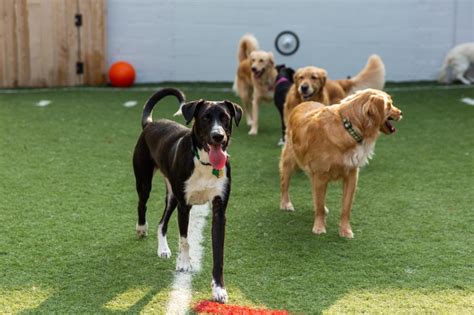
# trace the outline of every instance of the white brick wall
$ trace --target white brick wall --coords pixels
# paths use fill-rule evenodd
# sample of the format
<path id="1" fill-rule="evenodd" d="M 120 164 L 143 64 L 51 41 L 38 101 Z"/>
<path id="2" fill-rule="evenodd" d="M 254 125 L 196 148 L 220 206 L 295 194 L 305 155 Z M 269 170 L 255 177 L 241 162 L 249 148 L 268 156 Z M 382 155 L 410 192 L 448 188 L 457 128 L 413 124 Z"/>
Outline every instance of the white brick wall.
<path id="1" fill-rule="evenodd" d="M 108 0 L 108 61 L 127 60 L 137 69 L 137 82 L 186 81 L 233 81 L 236 68 L 236 50 L 240 36 L 248 32 L 254 33 L 258 39 L 262 49 L 274 51 L 278 63 L 284 63 L 295 68 L 308 65 L 314 65 L 327 69 L 330 77 L 336 79 L 356 74 L 364 65 L 368 56 L 373 53 L 380 54 L 386 65 L 387 79 L 391 81 L 432 80 L 436 78 L 438 70 L 447 51 L 456 44 L 474 40 L 474 0 L 269 0 Z M 284 30 L 292 30 L 299 35 L 301 43 L 297 53 L 289 57 L 282 56 L 276 52 L 273 42 L 278 33 Z"/>

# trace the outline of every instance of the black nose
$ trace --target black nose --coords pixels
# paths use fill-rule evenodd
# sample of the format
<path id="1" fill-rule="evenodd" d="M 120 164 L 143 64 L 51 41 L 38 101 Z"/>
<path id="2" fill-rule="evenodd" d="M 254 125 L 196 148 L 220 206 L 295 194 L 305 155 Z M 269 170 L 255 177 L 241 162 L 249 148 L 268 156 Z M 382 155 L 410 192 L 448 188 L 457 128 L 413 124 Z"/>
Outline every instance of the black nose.
<path id="1" fill-rule="evenodd" d="M 224 139 L 224 135 L 220 133 L 213 133 L 211 136 L 213 141 L 217 143 L 223 142 L 221 141 Z"/>
<path id="2" fill-rule="evenodd" d="M 257 69 L 256 67 L 252 67 L 251 69 L 254 73 L 255 71 L 256 73 Z"/>
<path id="3" fill-rule="evenodd" d="M 306 92 L 308 90 L 309 86 L 307 85 L 302 85 L 301 88 L 302 92 Z"/>

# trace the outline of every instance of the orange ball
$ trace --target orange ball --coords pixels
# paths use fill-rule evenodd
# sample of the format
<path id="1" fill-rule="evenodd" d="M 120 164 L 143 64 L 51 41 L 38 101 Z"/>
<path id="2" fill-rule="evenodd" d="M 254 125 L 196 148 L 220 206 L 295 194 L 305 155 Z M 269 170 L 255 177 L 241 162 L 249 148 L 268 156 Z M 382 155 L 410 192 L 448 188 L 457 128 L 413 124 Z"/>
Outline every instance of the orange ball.
<path id="1" fill-rule="evenodd" d="M 127 62 L 123 61 L 118 61 L 111 65 L 109 72 L 109 79 L 112 85 L 116 87 L 128 87 L 134 84 L 135 76 L 135 71 L 132 65 Z"/>

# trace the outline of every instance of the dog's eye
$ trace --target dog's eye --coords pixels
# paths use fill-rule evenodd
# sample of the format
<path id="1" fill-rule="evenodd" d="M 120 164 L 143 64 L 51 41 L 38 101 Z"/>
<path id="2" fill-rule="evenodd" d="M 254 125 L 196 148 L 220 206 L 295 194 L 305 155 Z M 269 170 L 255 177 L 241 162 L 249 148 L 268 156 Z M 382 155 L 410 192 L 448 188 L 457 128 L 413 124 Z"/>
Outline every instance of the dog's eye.
<path id="1" fill-rule="evenodd" d="M 209 122 L 213 119 L 212 118 L 211 115 L 208 114 L 204 116 L 203 119 L 204 121 Z"/>
<path id="2" fill-rule="evenodd" d="M 250 60 L 253 62 L 255 62 L 255 59 L 253 58 Z"/>
<path id="3" fill-rule="evenodd" d="M 265 60 L 261 59 L 260 58 L 259 62 L 263 62 Z"/>
<path id="4" fill-rule="evenodd" d="M 305 78 L 302 76 L 300 76 L 299 79 L 302 80 Z"/>
<path id="5" fill-rule="evenodd" d="M 225 125 L 227 125 L 229 121 L 229 119 L 226 115 L 222 115 L 221 118 L 221 122 Z"/>
<path id="6" fill-rule="evenodd" d="M 313 76 L 312 74 L 311 79 L 314 80 L 318 79 L 318 77 L 314 75 Z"/>

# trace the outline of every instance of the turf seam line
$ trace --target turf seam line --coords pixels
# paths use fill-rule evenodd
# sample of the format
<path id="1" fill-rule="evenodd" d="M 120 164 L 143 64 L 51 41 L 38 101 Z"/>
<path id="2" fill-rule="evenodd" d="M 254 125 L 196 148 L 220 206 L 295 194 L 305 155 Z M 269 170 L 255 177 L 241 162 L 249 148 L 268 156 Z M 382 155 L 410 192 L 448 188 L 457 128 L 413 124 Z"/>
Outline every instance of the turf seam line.
<path id="1" fill-rule="evenodd" d="M 169 300 L 166 309 L 166 314 L 185 314 L 189 311 L 192 295 L 192 275 L 201 271 L 201 263 L 203 252 L 203 248 L 202 244 L 203 238 L 203 232 L 206 222 L 206 218 L 209 213 L 209 204 L 204 204 L 206 205 L 195 206 L 194 205 L 190 213 L 188 237 L 189 248 L 193 272 L 175 272 L 175 274 Z"/>

